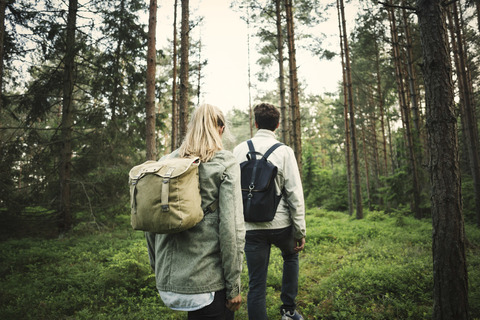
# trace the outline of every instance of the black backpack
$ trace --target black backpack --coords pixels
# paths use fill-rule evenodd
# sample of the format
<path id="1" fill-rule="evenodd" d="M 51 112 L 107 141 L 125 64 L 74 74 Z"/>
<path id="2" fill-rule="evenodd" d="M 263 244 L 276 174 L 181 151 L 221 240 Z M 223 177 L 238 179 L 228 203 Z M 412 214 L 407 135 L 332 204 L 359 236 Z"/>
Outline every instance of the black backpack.
<path id="1" fill-rule="evenodd" d="M 241 163 L 241 182 L 244 211 L 244 220 L 248 222 L 265 222 L 272 221 L 281 198 L 281 195 L 276 195 L 275 178 L 277 174 L 278 168 L 267 160 L 268 156 L 277 148 L 284 143 L 276 143 L 263 155 L 255 150 L 252 141 L 248 140 L 249 151 L 246 156 L 248 160 Z M 261 158 L 257 159 L 258 154 Z"/>

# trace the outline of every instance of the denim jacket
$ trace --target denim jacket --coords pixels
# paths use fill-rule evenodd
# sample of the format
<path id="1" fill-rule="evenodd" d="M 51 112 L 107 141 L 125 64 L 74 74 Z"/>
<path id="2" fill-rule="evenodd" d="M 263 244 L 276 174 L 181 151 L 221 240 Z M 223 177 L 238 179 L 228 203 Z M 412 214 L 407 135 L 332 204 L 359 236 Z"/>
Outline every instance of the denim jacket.
<path id="1" fill-rule="evenodd" d="M 239 166 L 233 154 L 229 151 L 221 150 L 209 161 L 199 165 L 199 175 L 203 208 L 218 199 L 218 207 L 216 211 L 206 214 L 203 220 L 194 227 L 183 232 L 172 234 L 163 234 L 145 233 L 151 265 L 155 272 L 157 290 L 189 294 L 213 292 L 226 288 L 227 299 L 231 299 L 240 294 L 240 277 L 242 269 L 245 235 Z M 178 152 L 174 152 L 173 156 L 178 156 Z"/>

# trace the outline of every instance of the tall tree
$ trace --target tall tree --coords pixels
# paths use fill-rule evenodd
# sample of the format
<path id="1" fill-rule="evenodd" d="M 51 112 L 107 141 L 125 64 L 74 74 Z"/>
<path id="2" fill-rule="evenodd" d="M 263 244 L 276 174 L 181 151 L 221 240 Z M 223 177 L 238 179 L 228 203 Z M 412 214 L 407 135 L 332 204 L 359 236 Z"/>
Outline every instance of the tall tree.
<path id="1" fill-rule="evenodd" d="M 248 66 L 247 70 L 248 82 L 248 99 L 249 103 L 248 107 L 249 121 L 249 128 L 250 138 L 253 137 L 254 120 L 252 102 L 252 97 L 251 90 L 252 92 L 251 70 L 251 52 L 250 41 L 251 37 L 250 30 L 250 6 L 246 5 L 247 12 L 245 20 L 247 25 L 247 62 Z"/>
<path id="2" fill-rule="evenodd" d="M 173 61 L 172 92 L 172 123 L 171 146 L 172 151 L 179 147 L 178 141 L 179 127 L 179 111 L 177 99 L 177 14 L 178 0 L 175 0 L 174 5 L 174 10 L 173 33 L 173 52 L 172 57 Z"/>
<path id="3" fill-rule="evenodd" d="M 380 115 L 380 124 L 382 136 L 382 142 L 383 148 L 382 146 L 383 156 L 383 173 L 386 177 L 388 173 L 387 150 L 387 145 L 385 129 L 385 121 L 384 102 L 382 90 L 382 85 L 380 67 L 380 55 L 379 46 L 376 38 L 374 42 L 375 46 L 375 53 L 376 79 L 377 85 L 376 83 L 377 95 L 377 102 L 379 107 Z"/>
<path id="4" fill-rule="evenodd" d="M 190 29 L 189 22 L 189 0 L 181 0 L 182 9 L 181 32 L 181 41 L 180 81 L 179 104 L 179 142 L 181 142 L 185 136 L 188 122 L 189 100 L 189 49 L 190 45 L 189 36 Z"/>
<path id="5" fill-rule="evenodd" d="M 406 146 L 407 146 L 412 178 L 413 192 L 413 210 L 416 218 L 421 218 L 422 214 L 420 210 L 420 190 L 417 163 L 414 145 L 414 140 L 411 125 L 411 114 L 406 94 L 403 76 L 404 75 L 403 68 L 403 63 L 401 60 L 401 52 L 394 9 L 390 6 L 388 9 L 391 28 L 392 48 L 393 60 L 394 58 L 395 73 L 397 84 L 400 108 L 401 108 L 402 119 L 405 127 L 406 141 Z"/>
<path id="6" fill-rule="evenodd" d="M 280 99 L 281 120 L 281 124 L 282 142 L 287 143 L 287 138 L 288 127 L 287 123 L 286 100 L 285 93 L 286 93 L 284 76 L 284 67 L 283 60 L 284 62 L 283 50 L 284 42 L 283 38 L 282 15 L 281 0 L 275 0 L 276 25 L 277 29 L 277 45 L 279 72 L 279 78 L 278 76 Z"/>
<path id="7" fill-rule="evenodd" d="M 7 2 L 7 0 L 0 0 L 0 110 L 2 110 L 3 100 L 3 79 L 4 67 L 3 69 L 4 63 L 4 49 L 5 27 L 5 14 Z"/>
<path id="8" fill-rule="evenodd" d="M 480 0 L 474 0 L 475 4 L 476 13 L 477 19 L 477 27 L 480 32 Z"/>
<path id="9" fill-rule="evenodd" d="M 348 196 L 348 211 L 350 216 L 354 215 L 353 214 L 353 203 L 352 182 L 351 163 L 350 140 L 349 124 L 348 111 L 348 105 L 347 88 L 345 59 L 343 37 L 343 33 L 341 24 L 341 20 L 340 7 L 337 1 L 337 7 L 338 23 L 341 55 L 343 94 L 343 103 L 345 135 L 345 152 L 347 176 Z"/>
<path id="10" fill-rule="evenodd" d="M 417 10 L 423 53 L 423 71 L 426 94 L 426 108 L 428 143 L 430 158 L 429 166 L 432 191 L 431 201 L 432 205 L 433 243 L 434 308 L 433 313 L 433 319 L 453 319 L 464 320 L 468 319 L 468 278 L 465 253 L 465 235 L 462 211 L 462 204 L 458 152 L 457 122 L 454 107 L 454 92 L 451 71 L 450 54 L 447 48 L 447 37 L 443 4 L 441 0 L 416 0 Z"/>
<path id="11" fill-rule="evenodd" d="M 76 49 L 75 45 L 76 25 L 76 21 L 78 8 L 78 4 L 77 0 L 69 0 L 65 45 L 66 43 L 66 51 L 64 61 L 64 78 L 61 127 L 62 141 L 61 155 L 59 167 L 60 185 L 60 229 L 66 231 L 72 227 L 73 219 L 71 209 L 71 191 L 72 149 L 73 116 L 74 112 L 74 99 L 73 95 L 74 89 L 74 76 Z"/>
<path id="12" fill-rule="evenodd" d="M 147 160 L 155 160 L 157 155 L 156 146 L 156 139 L 155 126 L 156 118 L 155 95 L 155 85 L 156 63 L 156 37 L 157 1 L 155 0 L 150 0 L 149 13 L 149 19 L 147 43 L 148 48 L 147 51 L 147 72 L 146 76 L 147 80 L 146 93 L 146 140 Z"/>
<path id="13" fill-rule="evenodd" d="M 406 1 L 402 0 L 402 14 L 403 24 L 405 32 L 405 38 L 407 62 L 408 85 L 410 96 L 412 108 L 413 120 L 413 124 L 415 129 L 414 136 L 414 140 L 420 140 L 418 139 L 420 132 L 420 112 L 419 101 L 417 91 L 417 85 L 416 72 L 414 66 L 413 49 L 411 28 L 409 18 L 406 7 Z M 419 141 L 414 141 L 417 143 Z"/>
<path id="14" fill-rule="evenodd" d="M 355 190 L 356 219 L 363 219 L 363 208 L 360 179 L 359 168 L 359 163 L 356 132 L 355 117 L 352 82 L 350 59 L 348 41 L 346 33 L 346 23 L 344 5 L 343 0 L 337 0 L 337 5 L 340 9 L 340 16 L 342 28 L 341 29 L 341 37 L 343 37 L 343 46 L 345 57 L 345 75 L 348 103 L 350 136 L 352 149 Z"/>
<path id="15" fill-rule="evenodd" d="M 365 173 L 365 184 L 367 196 L 366 203 L 367 201 L 367 206 L 370 210 L 372 202 L 370 188 L 371 190 L 370 181 L 370 173 L 369 162 L 367 154 L 367 144 L 366 133 L 365 121 L 362 121 L 361 123 L 362 145 L 364 159 Z"/>
<path id="16" fill-rule="evenodd" d="M 295 39 L 293 13 L 293 5 L 292 0 L 285 0 L 285 6 L 287 26 L 287 31 L 289 59 L 289 68 L 290 90 L 290 100 L 291 114 L 293 146 L 299 168 L 301 168 L 302 158 L 301 131 L 301 124 L 300 109 L 298 93 L 298 82 L 296 60 Z"/>
<path id="17" fill-rule="evenodd" d="M 451 38 L 456 68 L 457 72 L 460 101 L 460 106 L 464 138 L 469 158 L 470 169 L 473 181 L 475 202 L 475 209 L 477 220 L 477 224 L 480 228 L 480 169 L 479 148 L 477 118 L 475 110 L 474 93 L 468 73 L 467 60 L 467 52 L 464 41 L 463 28 L 460 21 L 457 3 L 452 3 L 453 12 L 448 11 L 448 15 L 450 23 L 450 29 L 452 33 Z"/>

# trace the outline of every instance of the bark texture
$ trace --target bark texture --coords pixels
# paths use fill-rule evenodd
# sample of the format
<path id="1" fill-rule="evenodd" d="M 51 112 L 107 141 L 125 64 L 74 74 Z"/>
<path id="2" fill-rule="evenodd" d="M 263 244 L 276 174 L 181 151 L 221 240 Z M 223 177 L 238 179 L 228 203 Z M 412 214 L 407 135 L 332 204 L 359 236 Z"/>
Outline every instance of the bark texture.
<path id="1" fill-rule="evenodd" d="M 283 143 L 288 143 L 288 134 L 287 136 L 288 131 L 286 105 L 286 93 L 284 76 L 284 71 L 283 40 L 283 32 L 281 14 L 281 0 L 275 0 L 276 10 L 276 16 L 277 38 L 277 45 L 279 72 L 279 76 L 278 80 L 279 82 L 280 104 L 281 118 L 281 133 Z"/>
<path id="2" fill-rule="evenodd" d="M 150 0 L 149 15 L 148 37 L 147 44 L 148 42 L 147 57 L 146 94 L 146 142 L 147 160 L 155 160 L 157 155 L 156 148 L 155 122 L 156 118 L 155 103 L 155 85 L 156 51 L 156 36 L 155 38 L 156 25 L 157 0 Z"/>
<path id="3" fill-rule="evenodd" d="M 5 15 L 7 0 L 0 0 L 0 110 L 2 109 L 3 105 L 3 82 L 4 56 L 4 48 L 5 26 Z"/>
<path id="4" fill-rule="evenodd" d="M 300 110 L 298 92 L 298 84 L 296 60 L 296 54 L 294 34 L 293 7 L 292 0 L 285 0 L 285 5 L 287 25 L 288 48 L 289 56 L 290 90 L 291 117 L 292 127 L 292 137 L 293 147 L 300 172 L 302 172 L 302 156 L 301 135 Z"/>
<path id="5" fill-rule="evenodd" d="M 462 211 L 460 176 L 458 161 L 457 123 L 454 108 L 454 95 L 451 71 L 450 57 L 447 48 L 447 41 L 444 14 L 440 0 L 417 0 L 418 17 L 423 53 L 423 70 L 426 94 L 426 125 L 428 137 L 430 178 L 432 191 L 431 199 L 432 205 L 433 239 L 434 303 L 434 319 L 468 319 L 468 280 L 466 264 L 464 225 Z"/>
<path id="6" fill-rule="evenodd" d="M 60 206 L 59 210 L 60 218 L 60 230 L 65 231 L 69 230 L 72 226 L 73 221 L 71 209 L 71 185 L 70 185 L 72 165 L 72 139 L 73 125 L 74 103 L 73 95 L 74 85 L 74 73 L 76 49 L 75 46 L 76 20 L 78 8 L 78 4 L 77 0 L 69 0 L 69 9 L 67 20 L 66 45 L 66 52 L 64 60 L 64 79 L 61 129 L 62 141 L 61 156 L 59 166 L 60 188 Z"/>
<path id="7" fill-rule="evenodd" d="M 188 121 L 189 101 L 189 48 L 190 44 L 189 37 L 189 0 L 181 0 L 182 8 L 181 35 L 180 80 L 179 105 L 179 117 L 180 115 L 179 123 L 179 146 L 186 134 Z"/>
<path id="8" fill-rule="evenodd" d="M 172 79 L 173 77 L 172 84 L 172 123 L 171 146 L 171 151 L 175 150 L 179 147 L 178 138 L 178 133 L 179 119 L 178 112 L 179 114 L 177 99 L 177 8 L 178 0 L 175 0 L 174 5 L 174 11 L 173 34 L 173 74 Z"/>
<path id="9" fill-rule="evenodd" d="M 355 188 L 355 194 L 356 216 L 357 219 L 363 219 L 363 203 L 361 189 L 359 170 L 359 159 L 356 132 L 355 117 L 352 82 L 350 62 L 348 40 L 346 34 L 346 24 L 343 0 L 338 0 L 337 5 L 340 9 L 341 26 L 343 37 L 343 43 L 345 58 L 346 87 L 348 104 L 349 124 L 353 163 L 353 169 Z"/>

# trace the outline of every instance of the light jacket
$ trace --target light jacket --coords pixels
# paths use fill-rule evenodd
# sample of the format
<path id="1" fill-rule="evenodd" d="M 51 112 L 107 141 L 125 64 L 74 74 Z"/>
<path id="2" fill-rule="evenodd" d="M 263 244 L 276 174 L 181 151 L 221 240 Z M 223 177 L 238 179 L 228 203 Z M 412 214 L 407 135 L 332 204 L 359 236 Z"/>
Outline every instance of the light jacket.
<path id="1" fill-rule="evenodd" d="M 297 162 L 293 150 L 289 147 L 285 145 L 277 148 L 267 159 L 278 168 L 277 176 L 275 180 L 277 192 L 278 195 L 283 191 L 283 195 L 278 207 L 273 221 L 267 222 L 245 222 L 246 230 L 278 229 L 287 227 L 293 225 L 296 239 L 300 239 L 306 236 L 305 210 L 303 190 Z M 260 128 L 252 139 L 255 150 L 263 154 L 273 145 L 278 142 L 273 131 Z M 250 151 L 246 142 L 242 142 L 232 151 L 239 163 L 247 161 L 246 154 Z"/>
<path id="2" fill-rule="evenodd" d="M 199 165 L 199 174 L 202 202 L 204 208 L 218 199 L 218 207 L 216 211 L 206 214 L 203 220 L 194 227 L 183 232 L 172 234 L 163 234 L 145 233 L 147 241 L 150 263 L 155 272 L 157 290 L 188 294 L 214 292 L 226 288 L 227 299 L 231 299 L 240 294 L 240 278 L 242 267 L 245 237 L 245 228 L 243 218 L 243 208 L 240 181 L 240 171 L 237 161 L 230 151 L 221 150 L 209 161 Z M 174 156 L 178 156 L 178 152 L 174 152 Z"/>

